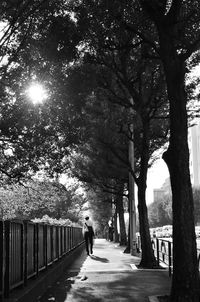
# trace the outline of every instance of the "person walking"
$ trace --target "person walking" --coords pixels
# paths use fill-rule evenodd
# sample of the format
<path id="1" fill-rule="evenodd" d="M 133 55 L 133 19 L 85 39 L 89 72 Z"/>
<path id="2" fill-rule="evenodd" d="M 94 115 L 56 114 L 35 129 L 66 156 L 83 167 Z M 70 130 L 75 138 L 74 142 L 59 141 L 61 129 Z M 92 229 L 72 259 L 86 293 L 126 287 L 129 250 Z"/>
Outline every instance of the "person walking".
<path id="1" fill-rule="evenodd" d="M 109 222 L 109 241 L 113 241 L 113 237 L 114 229 L 112 222 Z"/>
<path id="2" fill-rule="evenodd" d="M 86 215 L 83 227 L 83 234 L 85 242 L 86 251 L 88 255 L 91 254 L 93 254 L 93 245 L 94 231 L 93 224 L 88 215 L 87 217 Z"/>

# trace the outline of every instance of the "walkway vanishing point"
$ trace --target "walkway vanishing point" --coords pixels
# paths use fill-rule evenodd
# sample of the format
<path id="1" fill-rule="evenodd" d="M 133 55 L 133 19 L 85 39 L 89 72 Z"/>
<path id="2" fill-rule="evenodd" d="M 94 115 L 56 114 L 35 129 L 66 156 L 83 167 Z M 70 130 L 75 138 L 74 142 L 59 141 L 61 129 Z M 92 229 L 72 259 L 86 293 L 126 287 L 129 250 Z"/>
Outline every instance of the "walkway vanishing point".
<path id="1" fill-rule="evenodd" d="M 48 289 L 44 295 L 38 298 L 36 302 L 46 302 L 50 301 L 61 302 L 109 302 L 113 301 L 118 302 L 139 302 L 158 301 L 156 296 L 168 294 L 170 290 L 170 285 L 171 281 L 166 270 L 152 270 L 136 269 L 140 261 L 140 258 L 123 253 L 124 248 L 112 242 L 109 242 L 104 239 L 95 239 L 94 250 L 93 255 L 87 256 L 85 250 L 81 254 L 55 283 L 50 287 Z"/>

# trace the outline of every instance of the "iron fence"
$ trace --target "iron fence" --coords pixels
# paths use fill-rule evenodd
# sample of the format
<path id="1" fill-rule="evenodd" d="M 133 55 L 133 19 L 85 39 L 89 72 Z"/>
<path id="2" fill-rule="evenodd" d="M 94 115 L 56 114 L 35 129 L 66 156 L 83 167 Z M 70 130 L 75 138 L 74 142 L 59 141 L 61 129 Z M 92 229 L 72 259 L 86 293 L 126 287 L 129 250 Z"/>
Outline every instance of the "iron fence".
<path id="1" fill-rule="evenodd" d="M 8 297 L 11 290 L 21 285 L 26 286 L 28 279 L 34 276 L 37 277 L 41 271 L 46 269 L 55 262 L 62 258 L 66 254 L 78 246 L 83 242 L 82 232 L 80 227 L 59 226 L 40 223 L 34 223 L 30 221 L 12 220 L 10 221 L 0 221 L 0 297 Z"/>
<path id="2" fill-rule="evenodd" d="M 155 257 L 156 257 L 158 265 L 161 263 L 168 267 L 169 273 L 169 275 L 170 277 L 173 271 L 173 242 L 166 239 L 158 238 L 154 239 L 152 239 L 152 245 Z M 197 249 L 197 253 L 198 265 L 200 271 L 200 250 L 198 247 Z"/>
<path id="3" fill-rule="evenodd" d="M 0 257 L 1 255 L 0 260 L 0 296 L 4 295 L 3 294 L 4 284 L 4 277 L 3 279 L 4 273 L 4 269 L 5 255 L 5 251 L 4 253 L 5 249 L 4 244 L 5 244 L 4 235 L 4 225 L 2 221 L 0 221 Z"/>

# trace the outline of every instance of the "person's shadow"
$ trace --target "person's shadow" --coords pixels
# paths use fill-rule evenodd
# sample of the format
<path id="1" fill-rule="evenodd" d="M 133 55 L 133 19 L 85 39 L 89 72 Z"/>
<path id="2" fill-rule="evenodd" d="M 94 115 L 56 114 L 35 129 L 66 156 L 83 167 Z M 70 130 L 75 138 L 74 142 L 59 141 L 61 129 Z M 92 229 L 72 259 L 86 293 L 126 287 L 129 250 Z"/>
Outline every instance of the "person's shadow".
<path id="1" fill-rule="evenodd" d="M 90 255 L 90 256 L 93 260 L 98 261 L 105 263 L 108 263 L 110 261 L 106 258 L 102 258 L 94 255 Z"/>

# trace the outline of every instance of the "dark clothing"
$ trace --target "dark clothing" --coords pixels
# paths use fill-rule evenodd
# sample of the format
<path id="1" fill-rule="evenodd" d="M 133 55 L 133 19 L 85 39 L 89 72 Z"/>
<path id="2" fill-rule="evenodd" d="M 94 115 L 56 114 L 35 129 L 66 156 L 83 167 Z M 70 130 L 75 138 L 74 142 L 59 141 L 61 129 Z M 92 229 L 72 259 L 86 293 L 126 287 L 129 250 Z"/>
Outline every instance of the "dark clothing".
<path id="1" fill-rule="evenodd" d="M 89 256 L 89 253 L 91 253 L 92 255 L 93 251 L 93 232 L 85 232 L 84 238 L 85 240 L 86 251 Z M 90 247 L 90 251 L 89 249 Z"/>
<path id="2" fill-rule="evenodd" d="M 92 224 L 92 222 L 87 220 L 84 225 L 83 228 L 83 234 L 85 242 L 86 250 L 86 251 L 88 255 L 93 253 L 93 242 L 94 232 Z"/>
<path id="3" fill-rule="evenodd" d="M 110 226 L 109 229 L 109 240 L 112 241 L 113 241 L 113 238 L 114 228 Z"/>

